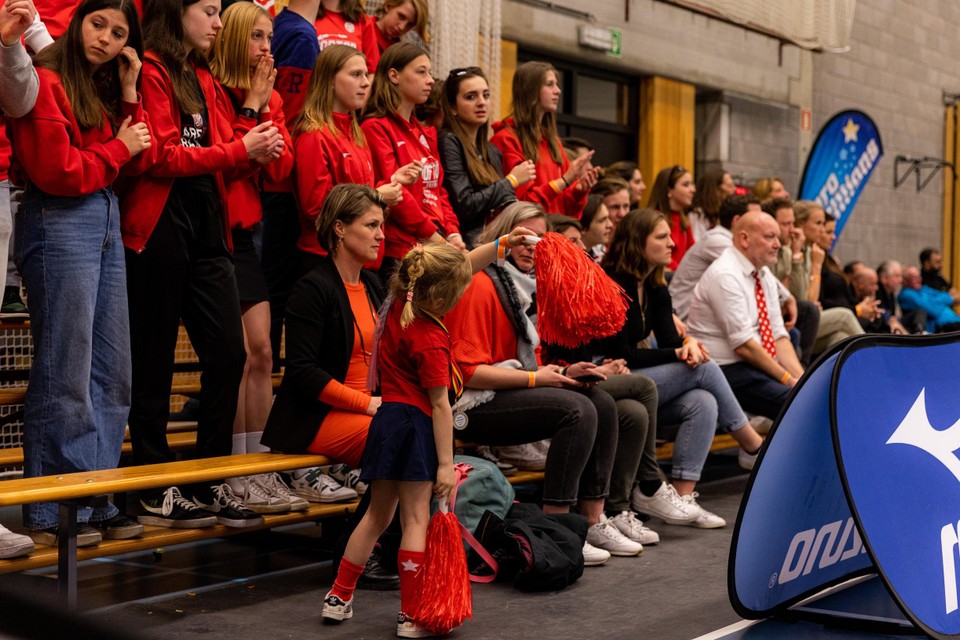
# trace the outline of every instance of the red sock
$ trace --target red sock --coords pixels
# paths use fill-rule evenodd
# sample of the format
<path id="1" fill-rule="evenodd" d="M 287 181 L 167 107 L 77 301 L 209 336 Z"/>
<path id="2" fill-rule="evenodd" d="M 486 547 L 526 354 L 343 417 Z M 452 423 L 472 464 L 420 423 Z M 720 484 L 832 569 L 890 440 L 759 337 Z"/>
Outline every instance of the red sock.
<path id="1" fill-rule="evenodd" d="M 419 591 L 425 554 L 423 551 L 412 551 L 400 549 L 398 553 L 398 566 L 400 581 L 401 611 L 407 613 L 413 610 Z"/>
<path id="2" fill-rule="evenodd" d="M 352 598 L 357 583 L 363 571 L 364 566 L 359 566 L 351 562 L 345 558 L 342 558 L 340 564 L 337 576 L 331 590 L 331 594 L 336 596 L 345 602 Z"/>

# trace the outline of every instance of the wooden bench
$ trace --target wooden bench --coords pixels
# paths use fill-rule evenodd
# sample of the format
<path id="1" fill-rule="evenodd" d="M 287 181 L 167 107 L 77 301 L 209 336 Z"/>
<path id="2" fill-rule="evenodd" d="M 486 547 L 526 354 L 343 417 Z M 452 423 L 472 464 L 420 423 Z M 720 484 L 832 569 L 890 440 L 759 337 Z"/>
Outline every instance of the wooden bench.
<path id="1" fill-rule="evenodd" d="M 77 593 L 77 561 L 266 529 L 347 514 L 356 510 L 359 500 L 342 503 L 311 504 L 306 511 L 263 516 L 264 524 L 242 528 L 232 528 L 221 525 L 199 529 L 176 529 L 146 526 L 143 536 L 126 540 L 104 540 L 99 545 L 78 549 L 76 545 L 76 509 L 85 499 L 94 496 L 218 480 L 225 478 L 332 464 L 331 460 L 324 456 L 309 454 L 297 455 L 288 454 L 257 453 L 60 475 L 0 482 L 0 507 L 40 502 L 58 502 L 60 526 L 65 535 L 61 535 L 56 547 L 39 546 L 27 557 L 0 561 L 0 575 L 58 564 L 58 589 L 70 608 L 75 608 Z M 543 482 L 543 472 L 519 472 L 507 478 L 512 485 Z"/>
<path id="2" fill-rule="evenodd" d="M 299 455 L 289 454 L 256 453 L 203 459 L 3 481 L 0 485 L 0 507 L 42 502 L 59 502 L 59 536 L 56 556 L 59 569 L 58 589 L 70 608 L 76 606 L 78 550 L 76 544 L 77 525 L 76 521 L 77 507 L 93 496 L 220 480 L 226 478 L 331 464 L 330 459 L 320 455 L 308 454 Z M 204 529 L 151 531 L 151 535 L 141 539 L 103 542 L 95 548 L 83 550 L 83 558 L 108 555 L 165 544 L 171 544 L 248 531 L 254 528 L 234 530 L 214 527 L 214 532 Z M 356 506 L 352 503 L 345 505 L 319 505 L 308 516 L 301 513 L 269 516 L 269 527 L 336 513 L 346 513 Z M 0 560 L 0 572 L 20 571 L 52 560 L 52 552 L 36 552 L 23 560 Z"/>

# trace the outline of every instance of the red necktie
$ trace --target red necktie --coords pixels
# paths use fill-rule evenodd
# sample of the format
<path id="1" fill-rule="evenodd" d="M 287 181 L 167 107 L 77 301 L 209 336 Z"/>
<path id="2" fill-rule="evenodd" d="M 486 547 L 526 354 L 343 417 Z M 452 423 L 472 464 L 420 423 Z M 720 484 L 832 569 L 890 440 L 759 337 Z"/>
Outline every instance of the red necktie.
<path id="1" fill-rule="evenodd" d="M 759 271 L 754 271 L 753 275 L 755 282 L 756 298 L 758 313 L 758 324 L 762 345 L 771 357 L 776 358 L 776 348 L 772 331 L 770 324 L 765 296 L 760 277 Z"/>

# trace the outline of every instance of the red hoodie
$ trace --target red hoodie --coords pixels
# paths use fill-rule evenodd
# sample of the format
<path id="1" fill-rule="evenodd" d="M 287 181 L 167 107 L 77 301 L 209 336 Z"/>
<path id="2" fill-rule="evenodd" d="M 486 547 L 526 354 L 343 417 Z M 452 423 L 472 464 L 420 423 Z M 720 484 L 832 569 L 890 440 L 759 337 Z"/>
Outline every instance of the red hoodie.
<path id="1" fill-rule="evenodd" d="M 14 158 L 11 174 L 16 184 L 24 184 L 28 181 L 45 193 L 67 197 L 88 195 L 111 185 L 119 175 L 121 167 L 132 159 L 126 144 L 117 138 L 105 116 L 99 128 L 82 129 L 74 116 L 65 90 L 57 73 L 48 69 L 38 68 L 39 90 L 37 101 L 32 111 L 24 117 L 8 120 L 8 130 L 13 144 Z M 148 122 L 140 103 L 121 102 L 121 118 L 132 117 L 132 122 Z M 148 165 L 152 158 L 148 149 L 142 161 Z"/>
<path id="2" fill-rule="evenodd" d="M 420 177 L 413 185 L 403 188 L 401 202 L 390 208 L 389 227 L 386 231 L 385 256 L 401 259 L 412 245 L 431 236 L 435 231 L 444 237 L 459 232 L 459 223 L 443 186 L 443 171 L 440 163 L 435 128 L 422 126 L 413 116 L 409 122 L 394 114 L 389 116 L 367 118 L 361 125 L 372 155 L 376 180 L 380 183 L 389 182 L 394 173 L 401 167 L 416 160 L 424 161 L 424 166 Z"/>
<path id="3" fill-rule="evenodd" d="M 353 138 L 351 128 L 353 118 L 350 114 L 334 113 L 333 117 L 337 132 L 336 136 L 326 127 L 300 134 L 294 140 L 295 167 L 294 180 L 302 231 L 296 244 L 300 250 L 317 255 L 327 255 L 317 242 L 316 220 L 331 189 L 338 184 L 366 184 L 374 187 L 374 171 L 369 146 L 359 146 Z"/>
<path id="4" fill-rule="evenodd" d="M 249 229 L 262 219 L 262 210 L 260 194 L 267 184 L 280 184 L 286 182 L 293 168 L 293 153 L 290 135 L 286 127 L 280 95 L 274 90 L 269 101 L 269 113 L 259 120 L 269 120 L 279 129 L 285 144 L 281 157 L 266 165 L 247 163 L 247 170 L 230 176 L 226 181 L 227 197 L 227 207 L 231 228 Z M 238 115 L 235 105 L 243 105 L 245 91 L 218 86 L 218 108 L 220 112 L 217 123 L 221 128 L 221 138 L 225 140 L 239 140 L 258 124 L 258 120 Z"/>
<path id="5" fill-rule="evenodd" d="M 562 144 L 557 141 L 561 149 L 562 163 L 558 165 L 551 157 L 546 139 L 541 139 L 535 164 L 536 172 L 536 179 L 518 187 L 516 191 L 517 199 L 536 203 L 542 206 L 546 212 L 553 214 L 563 214 L 579 219 L 587 198 L 587 193 L 575 188 L 576 181 L 558 193 L 549 183 L 560 178 L 569 167 L 569 162 L 562 150 Z M 503 174 L 507 176 L 515 166 L 527 159 L 524 155 L 522 146 L 514 128 L 514 118 L 509 118 L 493 124 L 494 134 L 490 141 L 501 151 Z"/>
<path id="6" fill-rule="evenodd" d="M 356 23 L 346 20 L 342 13 L 334 11 L 326 10 L 323 17 L 318 17 L 314 24 L 318 39 L 320 51 L 333 44 L 341 44 L 353 47 L 363 52 L 366 57 L 368 73 L 375 73 L 380 56 L 380 51 L 378 46 L 374 19 L 362 14 L 360 21 Z"/>
<path id="7" fill-rule="evenodd" d="M 217 122 L 219 111 L 217 107 L 217 84 L 209 72 L 202 69 L 195 70 L 200 84 L 204 101 L 208 106 L 210 147 L 187 148 L 181 145 L 181 115 L 167 70 L 153 52 L 146 52 L 141 74 L 141 85 L 144 107 L 151 115 L 153 131 L 152 145 L 157 155 L 157 161 L 150 169 L 134 179 L 123 180 L 119 187 L 122 238 L 125 246 L 138 252 L 143 250 L 159 219 L 176 178 L 213 174 L 223 206 L 225 240 L 228 247 L 233 246 L 229 232 L 226 191 L 222 172 L 249 171 L 250 163 L 242 140 L 231 140 L 222 136 L 223 126 Z"/>

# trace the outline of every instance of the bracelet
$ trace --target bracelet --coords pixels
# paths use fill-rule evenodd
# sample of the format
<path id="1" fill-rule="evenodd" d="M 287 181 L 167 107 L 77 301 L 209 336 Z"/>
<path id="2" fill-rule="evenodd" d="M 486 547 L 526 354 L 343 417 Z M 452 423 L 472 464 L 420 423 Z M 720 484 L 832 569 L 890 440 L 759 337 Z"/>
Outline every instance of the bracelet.
<path id="1" fill-rule="evenodd" d="M 535 388 L 536 384 L 536 372 L 532 371 L 529 374 L 528 388 Z"/>
<path id="2" fill-rule="evenodd" d="M 505 235 L 498 238 L 494 241 L 494 245 L 496 254 L 496 264 L 499 268 L 504 266 L 506 257 L 508 252 L 508 236 Z"/>
<path id="3" fill-rule="evenodd" d="M 858 318 L 862 317 L 862 309 L 860 304 L 856 304 L 855 307 L 855 314 Z"/>
<path id="4" fill-rule="evenodd" d="M 239 111 L 239 116 L 249 118 L 254 120 L 258 120 L 258 113 L 255 109 L 249 108 L 241 108 Z"/>
<path id="5" fill-rule="evenodd" d="M 519 182 L 517 178 L 512 174 L 507 174 L 506 178 L 510 183 L 513 187 L 515 189 L 519 187 Z"/>
<path id="6" fill-rule="evenodd" d="M 503 246 L 508 249 L 514 248 L 513 247 L 510 243 L 509 239 L 509 235 L 504 235 L 499 238 L 499 239 L 501 246 Z"/>
<path id="7" fill-rule="evenodd" d="M 549 182 L 549 186 L 558 194 L 562 192 L 566 187 L 566 182 L 562 177 Z M 563 181 L 564 186 L 561 187 L 560 184 L 561 181 Z"/>
<path id="8" fill-rule="evenodd" d="M 812 282 L 816 282 L 821 280 L 821 276 L 819 275 L 811 275 L 810 277 L 810 281 Z"/>
<path id="9" fill-rule="evenodd" d="M 784 373 L 785 374 L 781 377 L 780 381 L 782 384 L 786 384 L 786 383 L 791 377 L 791 375 L 789 371 L 788 371 Z"/>

